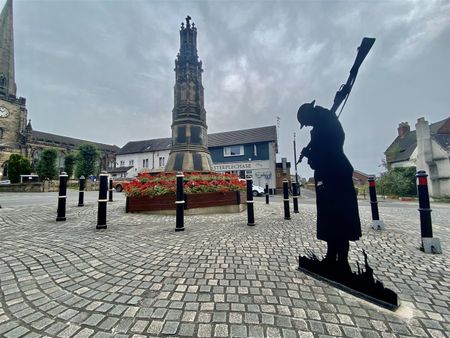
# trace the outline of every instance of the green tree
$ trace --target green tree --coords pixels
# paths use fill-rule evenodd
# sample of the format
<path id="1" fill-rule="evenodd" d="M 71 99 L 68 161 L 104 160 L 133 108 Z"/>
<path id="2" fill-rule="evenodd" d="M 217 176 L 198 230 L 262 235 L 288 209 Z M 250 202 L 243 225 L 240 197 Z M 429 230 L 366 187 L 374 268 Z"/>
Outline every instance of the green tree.
<path id="1" fill-rule="evenodd" d="M 64 159 L 64 170 L 67 174 L 69 178 L 73 175 L 77 157 L 75 154 L 71 153 L 70 153 L 66 155 Z"/>
<path id="2" fill-rule="evenodd" d="M 385 195 L 406 196 L 413 196 L 417 195 L 416 178 L 416 167 L 406 167 L 402 168 L 394 168 L 384 173 L 378 181 L 378 186 L 381 193 Z"/>
<path id="3" fill-rule="evenodd" d="M 98 161 L 100 157 L 100 154 L 96 146 L 88 143 L 84 143 L 78 147 L 78 151 L 76 165 L 76 177 L 80 177 L 82 175 L 86 177 L 86 178 L 91 175 L 96 174 L 98 169 Z"/>
<path id="4" fill-rule="evenodd" d="M 56 164 L 57 156 L 57 150 L 50 148 L 48 148 L 43 150 L 40 154 L 36 169 L 37 173 L 41 179 L 55 179 L 58 174 L 58 169 Z"/>
<path id="5" fill-rule="evenodd" d="M 20 175 L 27 175 L 31 173 L 31 165 L 29 160 L 22 156 L 18 154 L 13 154 L 9 156 L 8 165 L 8 176 L 9 180 L 13 183 L 17 183 L 20 182 Z"/>

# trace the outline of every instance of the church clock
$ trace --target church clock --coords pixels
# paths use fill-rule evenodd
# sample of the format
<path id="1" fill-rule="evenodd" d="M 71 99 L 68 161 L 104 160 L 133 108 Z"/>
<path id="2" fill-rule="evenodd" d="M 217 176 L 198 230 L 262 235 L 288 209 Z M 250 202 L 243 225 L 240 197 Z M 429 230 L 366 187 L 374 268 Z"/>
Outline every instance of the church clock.
<path id="1" fill-rule="evenodd" d="M 9 115 L 9 110 L 5 107 L 0 107 L 0 117 L 8 117 Z"/>

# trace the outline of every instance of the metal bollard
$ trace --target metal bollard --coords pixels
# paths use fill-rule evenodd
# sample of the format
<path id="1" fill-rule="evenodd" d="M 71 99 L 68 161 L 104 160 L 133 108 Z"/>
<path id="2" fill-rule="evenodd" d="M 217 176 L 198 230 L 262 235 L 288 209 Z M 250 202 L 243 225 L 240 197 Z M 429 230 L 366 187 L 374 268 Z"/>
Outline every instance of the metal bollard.
<path id="1" fill-rule="evenodd" d="M 377 230 L 383 230 L 385 227 L 384 222 L 379 218 L 378 205 L 377 199 L 376 190 L 375 176 L 371 175 L 373 176 L 369 176 L 368 180 L 369 184 L 369 189 L 370 199 L 372 218 L 372 229 Z"/>
<path id="2" fill-rule="evenodd" d="M 183 180 L 184 176 L 182 172 L 178 172 L 176 176 L 176 226 L 175 230 L 176 232 L 185 230 L 184 225 L 184 208 L 185 204 L 184 197 L 183 184 Z"/>
<path id="3" fill-rule="evenodd" d="M 85 178 L 82 174 L 79 179 L 79 199 L 78 206 L 80 207 L 84 206 L 84 196 L 85 182 Z"/>
<path id="4" fill-rule="evenodd" d="M 299 196 L 298 192 L 299 188 L 296 182 L 295 182 L 292 184 L 293 188 L 293 205 L 294 213 L 299 213 L 298 204 L 298 196 Z"/>
<path id="5" fill-rule="evenodd" d="M 428 176 L 424 170 L 421 170 L 417 172 L 416 176 L 418 180 L 418 186 L 417 184 L 419 199 L 419 206 L 421 229 L 421 238 L 422 236 L 421 250 L 427 253 L 442 253 L 440 242 L 439 238 L 433 238 L 431 215 L 431 211 L 430 207 L 428 187 L 427 180 L 427 176 Z"/>
<path id="6" fill-rule="evenodd" d="M 255 226 L 254 211 L 253 190 L 253 184 L 251 176 L 246 178 L 247 188 L 247 221 L 248 219 L 247 225 L 251 226 Z"/>
<path id="7" fill-rule="evenodd" d="M 284 209 L 284 219 L 287 220 L 291 219 L 290 216 L 289 197 L 288 187 L 288 183 L 287 179 L 284 179 L 283 182 L 283 191 Z"/>
<path id="8" fill-rule="evenodd" d="M 108 175 L 107 173 L 103 171 L 99 176 L 99 188 L 98 211 L 97 224 L 96 228 L 99 229 L 106 229 L 107 227 L 106 223 L 107 209 L 107 205 L 108 199 L 107 201 L 108 183 Z"/>
<path id="9" fill-rule="evenodd" d="M 67 189 L 67 185 L 68 175 L 64 172 L 62 172 L 59 177 L 60 178 L 59 189 L 58 199 L 57 216 L 56 221 L 65 221 L 66 219 L 66 203 L 67 195 L 66 197 Z"/>
<path id="10" fill-rule="evenodd" d="M 269 204 L 269 188 L 267 183 L 265 186 L 265 196 L 266 204 Z"/>
<path id="11" fill-rule="evenodd" d="M 112 202 L 113 202 L 113 181 L 111 177 L 109 180 L 109 200 L 107 201 Z"/>

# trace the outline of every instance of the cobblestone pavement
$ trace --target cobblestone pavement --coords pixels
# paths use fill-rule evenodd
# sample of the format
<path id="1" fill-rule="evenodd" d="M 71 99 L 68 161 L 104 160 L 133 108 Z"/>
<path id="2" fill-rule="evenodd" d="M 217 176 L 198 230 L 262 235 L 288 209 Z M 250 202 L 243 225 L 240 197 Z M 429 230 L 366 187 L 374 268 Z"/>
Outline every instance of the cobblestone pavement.
<path id="1" fill-rule="evenodd" d="M 302 336 L 397 337 L 416 336 L 445 337 L 450 335 L 449 206 L 433 207 L 434 235 L 440 238 L 444 254 L 440 255 L 425 254 L 418 250 L 420 230 L 417 208 L 380 208 L 380 214 L 388 228 L 381 232 L 370 230 L 370 209 L 366 206 L 360 206 L 364 238 L 351 246 L 351 264 L 354 269 L 356 260 L 362 261 L 361 248 L 366 248 L 377 278 L 398 293 L 403 305 L 395 312 L 384 310 L 308 276 L 296 270 L 296 257 L 314 246 L 316 254 L 323 253 L 325 245 L 315 239 L 315 205 L 301 205 L 300 213 L 285 222 L 281 202 L 265 205 L 260 198 L 255 204 L 256 226 L 246 226 L 246 214 L 191 216 L 185 218 L 186 231 L 175 233 L 175 217 L 124 213 L 124 202 L 115 202 L 108 204 L 108 229 L 96 231 L 96 208 L 94 204 L 82 208 L 68 207 L 67 222 L 55 222 L 56 207 L 48 205 L 0 209 L 0 337 L 138 337 L 167 335 L 209 337 L 297 337 Z"/>

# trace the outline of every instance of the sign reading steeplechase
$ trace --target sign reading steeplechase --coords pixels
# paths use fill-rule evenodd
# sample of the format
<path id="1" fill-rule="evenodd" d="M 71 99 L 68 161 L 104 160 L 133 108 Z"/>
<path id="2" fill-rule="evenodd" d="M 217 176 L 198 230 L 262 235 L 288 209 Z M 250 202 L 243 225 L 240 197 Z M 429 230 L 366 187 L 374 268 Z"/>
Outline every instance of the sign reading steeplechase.
<path id="1" fill-rule="evenodd" d="M 252 169 L 251 163 L 234 163 L 232 164 L 227 164 L 215 165 L 213 166 L 215 171 L 234 170 L 239 170 Z"/>
<path id="2" fill-rule="evenodd" d="M 222 163 L 213 165 L 214 170 L 217 171 L 221 172 L 225 171 L 244 170 L 270 169 L 270 162 L 268 161 L 250 161 L 246 162 Z"/>

